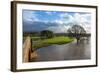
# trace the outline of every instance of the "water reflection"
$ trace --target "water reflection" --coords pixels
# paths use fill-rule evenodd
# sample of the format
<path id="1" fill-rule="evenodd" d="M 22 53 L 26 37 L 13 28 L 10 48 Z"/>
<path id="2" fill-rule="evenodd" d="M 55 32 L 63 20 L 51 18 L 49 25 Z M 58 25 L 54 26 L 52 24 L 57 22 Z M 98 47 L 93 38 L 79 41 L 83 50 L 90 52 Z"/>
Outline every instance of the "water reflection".
<path id="1" fill-rule="evenodd" d="M 77 60 L 86 59 L 90 59 L 91 57 L 91 47 L 90 43 L 91 45 L 90 40 L 86 41 L 88 40 L 82 40 L 82 42 L 81 40 L 79 44 L 76 43 L 76 41 L 71 42 L 71 43 L 60 45 L 55 44 L 51 46 L 41 48 L 37 50 L 38 58 L 37 57 L 36 61 L 51 61 L 66 60 Z"/>

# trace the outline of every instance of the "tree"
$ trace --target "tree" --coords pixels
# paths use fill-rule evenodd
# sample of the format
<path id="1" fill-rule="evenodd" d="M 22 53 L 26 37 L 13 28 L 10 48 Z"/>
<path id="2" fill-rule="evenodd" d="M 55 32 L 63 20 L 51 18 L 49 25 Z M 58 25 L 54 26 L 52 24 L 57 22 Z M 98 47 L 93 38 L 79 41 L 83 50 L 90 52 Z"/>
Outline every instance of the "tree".
<path id="1" fill-rule="evenodd" d="M 75 37 L 77 40 L 77 44 L 80 39 L 82 37 L 80 35 L 86 34 L 86 32 L 84 28 L 82 26 L 78 25 L 73 25 L 72 27 L 67 30 L 68 36 Z"/>
<path id="2" fill-rule="evenodd" d="M 54 35 L 54 33 L 52 31 L 48 30 L 44 30 L 40 32 L 40 35 L 42 39 L 52 38 Z"/>

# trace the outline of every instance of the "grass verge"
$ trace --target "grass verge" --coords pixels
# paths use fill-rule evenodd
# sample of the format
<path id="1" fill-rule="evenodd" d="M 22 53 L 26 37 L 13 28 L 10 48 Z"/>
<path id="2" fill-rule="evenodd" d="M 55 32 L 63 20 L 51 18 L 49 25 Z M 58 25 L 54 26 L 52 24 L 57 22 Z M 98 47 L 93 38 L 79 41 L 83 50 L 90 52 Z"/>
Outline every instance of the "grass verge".
<path id="1" fill-rule="evenodd" d="M 39 40 L 36 42 L 38 43 L 32 44 L 33 49 L 36 49 L 48 46 L 55 44 L 63 44 L 71 42 L 75 39 L 73 38 L 62 36 L 58 36 L 60 37 L 54 37 L 49 39 Z M 33 43 L 34 43 L 34 42 L 33 41 Z"/>

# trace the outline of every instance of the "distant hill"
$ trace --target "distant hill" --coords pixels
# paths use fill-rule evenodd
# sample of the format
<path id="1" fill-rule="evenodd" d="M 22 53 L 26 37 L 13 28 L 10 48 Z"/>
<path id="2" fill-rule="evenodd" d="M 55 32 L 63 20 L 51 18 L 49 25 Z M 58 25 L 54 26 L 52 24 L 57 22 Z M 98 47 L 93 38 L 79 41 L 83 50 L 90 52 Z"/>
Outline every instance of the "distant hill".
<path id="1" fill-rule="evenodd" d="M 53 26 L 57 26 L 57 23 L 48 23 L 40 22 L 36 22 L 30 23 L 24 22 L 23 25 L 23 31 L 26 32 L 30 32 L 34 31 L 35 32 L 44 30 L 49 27 Z"/>
<path id="2" fill-rule="evenodd" d="M 53 22 L 34 22 L 30 23 L 26 22 L 23 22 L 23 31 L 26 32 L 39 32 L 43 30 L 50 30 L 54 32 L 54 33 L 58 32 L 57 33 L 61 33 L 61 32 L 58 31 L 61 31 L 61 29 L 64 30 L 62 29 L 66 30 L 67 31 L 66 27 L 65 29 L 64 26 L 64 25 L 59 23 Z M 62 33 L 64 33 L 65 33 L 65 31 L 63 32 L 63 30 Z M 71 23 L 69 26 L 72 25 Z M 56 31 L 56 29 L 57 29 L 57 30 Z"/>

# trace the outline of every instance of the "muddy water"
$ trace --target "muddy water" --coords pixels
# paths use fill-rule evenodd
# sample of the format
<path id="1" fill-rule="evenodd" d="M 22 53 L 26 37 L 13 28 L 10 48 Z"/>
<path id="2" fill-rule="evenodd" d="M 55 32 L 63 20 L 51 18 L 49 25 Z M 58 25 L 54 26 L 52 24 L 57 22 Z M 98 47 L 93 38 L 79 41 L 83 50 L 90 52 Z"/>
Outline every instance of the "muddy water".
<path id="1" fill-rule="evenodd" d="M 76 40 L 72 42 L 67 44 L 59 45 L 55 44 L 51 46 L 39 48 L 37 51 L 38 56 L 36 60 L 34 61 L 52 61 L 67 60 L 75 60 L 90 59 L 91 57 L 91 45 L 90 40 L 86 41 L 88 40 L 83 40 L 81 41 L 77 44 Z"/>

